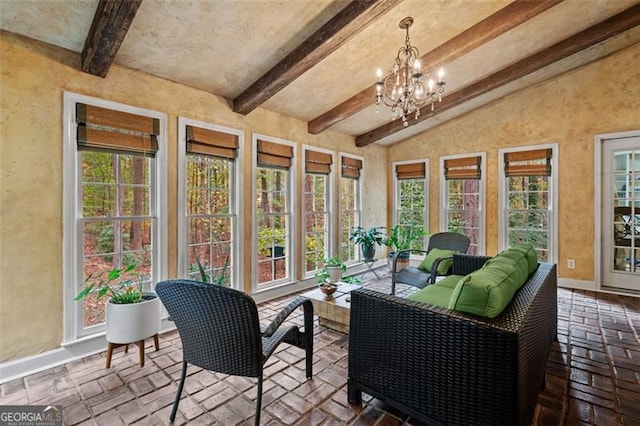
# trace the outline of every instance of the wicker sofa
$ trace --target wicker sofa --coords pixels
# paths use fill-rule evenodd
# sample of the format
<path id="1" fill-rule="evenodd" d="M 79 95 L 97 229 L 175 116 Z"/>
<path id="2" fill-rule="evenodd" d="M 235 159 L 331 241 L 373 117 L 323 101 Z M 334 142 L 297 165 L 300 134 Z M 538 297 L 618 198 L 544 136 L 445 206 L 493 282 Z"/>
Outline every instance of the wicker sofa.
<path id="1" fill-rule="evenodd" d="M 485 318 L 363 289 L 351 292 L 351 308 L 349 350 L 348 400 L 352 404 L 360 404 L 364 392 L 428 424 L 457 425 L 521 425 L 530 424 L 540 390 L 544 387 L 546 366 L 551 344 L 557 333 L 557 274 L 555 265 L 541 263 L 517 292 L 504 311 L 495 318 Z M 481 267 L 489 257 L 455 254 L 452 274 L 465 275 Z"/>

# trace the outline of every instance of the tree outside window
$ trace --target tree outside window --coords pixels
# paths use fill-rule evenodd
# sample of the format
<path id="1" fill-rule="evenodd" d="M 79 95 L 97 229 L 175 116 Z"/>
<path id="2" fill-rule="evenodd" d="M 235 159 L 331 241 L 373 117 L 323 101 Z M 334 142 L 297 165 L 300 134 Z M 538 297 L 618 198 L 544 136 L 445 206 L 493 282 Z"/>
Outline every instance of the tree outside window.
<path id="1" fill-rule="evenodd" d="M 235 222 L 235 214 L 232 196 L 234 189 L 232 176 L 233 161 L 226 159 L 194 154 L 188 154 L 186 158 L 186 209 L 187 231 L 187 271 L 189 278 L 199 280 L 205 279 L 208 281 L 213 277 L 224 275 L 221 284 L 230 286 L 234 267 L 232 259 L 233 247 L 233 230 Z M 207 276 L 204 278 L 201 271 Z"/>
<path id="2" fill-rule="evenodd" d="M 257 167 L 256 172 L 256 197 L 258 228 L 258 287 L 288 278 L 288 265 L 290 253 L 289 247 L 290 235 L 288 234 L 290 217 L 288 197 L 288 170 L 263 167 Z"/>
<path id="3" fill-rule="evenodd" d="M 504 152 L 505 192 L 506 242 L 508 246 L 524 242 L 532 243 L 536 249 L 540 261 L 545 262 L 553 261 L 552 233 L 555 226 L 553 222 L 551 185 L 552 179 L 552 168 L 551 161 L 553 154 L 552 148 L 544 148 L 522 151 Z"/>

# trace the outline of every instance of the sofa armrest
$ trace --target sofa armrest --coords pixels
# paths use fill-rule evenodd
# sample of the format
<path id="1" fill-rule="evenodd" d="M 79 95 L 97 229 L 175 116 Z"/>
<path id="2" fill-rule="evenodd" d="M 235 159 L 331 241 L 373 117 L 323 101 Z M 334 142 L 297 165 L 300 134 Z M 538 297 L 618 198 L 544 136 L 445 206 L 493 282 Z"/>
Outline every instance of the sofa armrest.
<path id="1" fill-rule="evenodd" d="M 466 254 L 456 253 L 453 256 L 453 263 L 451 273 L 455 275 L 460 275 L 464 276 L 480 268 L 492 257 L 488 256 L 482 256 Z"/>

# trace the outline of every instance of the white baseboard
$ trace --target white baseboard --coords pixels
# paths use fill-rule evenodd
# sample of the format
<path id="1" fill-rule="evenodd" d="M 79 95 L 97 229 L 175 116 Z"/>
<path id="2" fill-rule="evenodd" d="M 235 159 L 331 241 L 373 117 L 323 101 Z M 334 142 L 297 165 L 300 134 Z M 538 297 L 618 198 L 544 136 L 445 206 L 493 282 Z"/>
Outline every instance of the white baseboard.
<path id="1" fill-rule="evenodd" d="M 561 287 L 568 288 L 585 290 L 598 291 L 598 290 L 594 281 L 582 280 L 573 279 L 569 278 L 558 277 L 558 286 Z"/>
<path id="2" fill-rule="evenodd" d="M 29 375 L 98 353 L 106 351 L 107 345 L 104 332 L 96 335 L 85 338 L 63 345 L 59 348 L 35 355 L 0 363 L 0 384 Z M 174 324 L 164 319 L 161 324 L 160 333 L 163 333 L 175 329 Z"/>

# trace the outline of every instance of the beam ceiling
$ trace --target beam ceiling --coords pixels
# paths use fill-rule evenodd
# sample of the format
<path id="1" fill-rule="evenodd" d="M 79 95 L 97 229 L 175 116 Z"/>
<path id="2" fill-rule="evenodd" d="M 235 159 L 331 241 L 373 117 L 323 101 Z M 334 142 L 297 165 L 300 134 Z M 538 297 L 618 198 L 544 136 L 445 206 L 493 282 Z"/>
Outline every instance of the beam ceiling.
<path id="1" fill-rule="evenodd" d="M 622 12 L 562 41 L 501 70 L 482 80 L 461 89 L 443 98 L 442 102 L 437 105 L 437 110 L 422 113 L 418 119 L 411 121 L 410 125 L 423 121 L 447 110 L 460 105 L 479 96 L 525 76 L 558 61 L 604 41 L 636 26 L 640 25 L 640 3 Z M 399 119 L 356 137 L 356 146 L 363 147 L 375 142 L 406 128 Z"/>
<path id="2" fill-rule="evenodd" d="M 245 115 L 255 109 L 308 70 L 313 67 L 380 16 L 402 0 L 358 0 L 350 3 L 317 31 L 302 43 L 237 97 L 233 102 L 233 111 Z"/>
<path id="3" fill-rule="evenodd" d="M 84 47 L 81 53 L 81 70 L 90 74 L 102 77 L 106 76 L 139 8 L 143 0 L 100 0 L 96 10 L 90 30 L 85 41 Z"/>
<path id="4" fill-rule="evenodd" d="M 448 63 L 458 58 L 534 17 L 562 1 L 563 0 L 544 0 L 524 1 L 520 0 L 512 3 L 429 52 L 421 56 L 421 64 L 443 64 Z M 375 98 L 375 84 L 348 99 L 339 105 L 308 122 L 308 131 L 312 134 L 317 134 L 371 105 Z"/>

